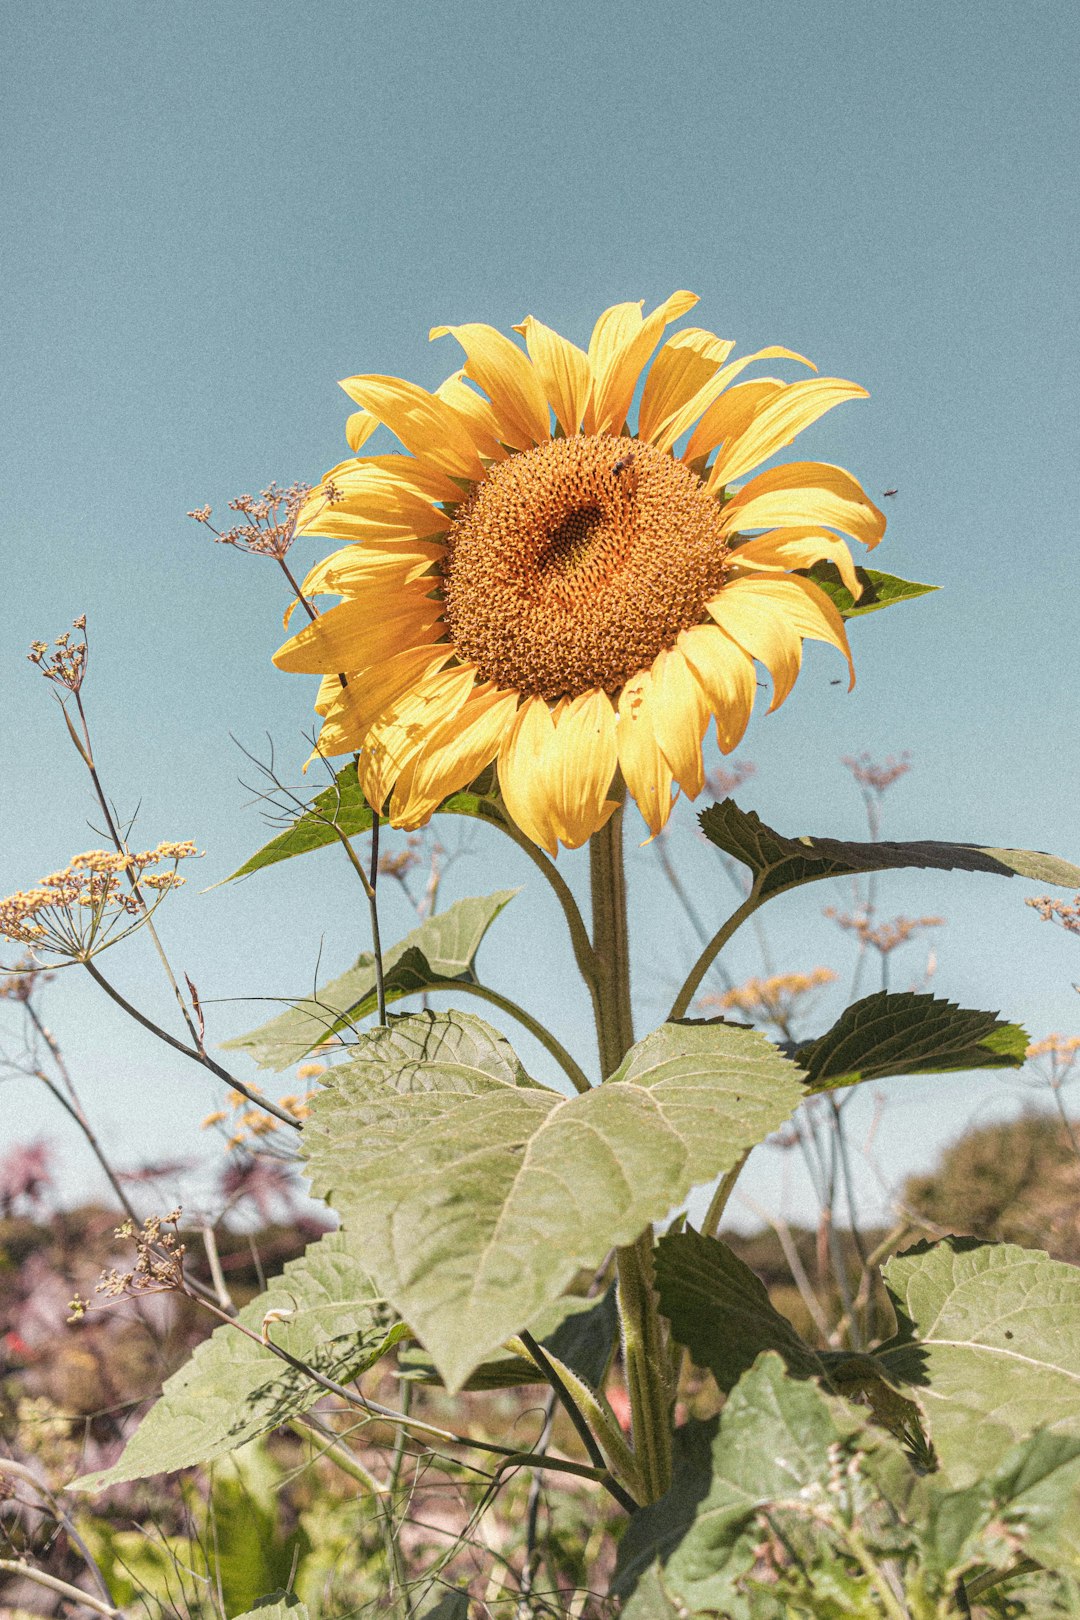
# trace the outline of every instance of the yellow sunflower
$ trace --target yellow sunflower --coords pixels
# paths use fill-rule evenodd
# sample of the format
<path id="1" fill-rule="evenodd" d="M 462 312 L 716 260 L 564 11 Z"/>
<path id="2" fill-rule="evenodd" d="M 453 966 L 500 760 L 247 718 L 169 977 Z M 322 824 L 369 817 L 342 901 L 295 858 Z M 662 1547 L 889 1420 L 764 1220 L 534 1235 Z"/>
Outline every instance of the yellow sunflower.
<path id="1" fill-rule="evenodd" d="M 525 348 L 486 324 L 434 328 L 431 337 L 454 336 L 466 361 L 434 394 L 406 380 L 372 374 L 341 384 L 360 408 L 346 424 L 354 453 L 382 423 L 408 453 L 358 456 L 334 468 L 309 498 L 297 527 L 348 543 L 308 573 L 304 595 L 341 597 L 283 646 L 274 661 L 285 670 L 324 675 L 318 701 L 323 754 L 357 753 L 363 791 L 398 827 L 415 828 L 494 760 L 506 809 L 521 829 L 547 851 L 583 845 L 613 812 L 619 772 L 653 834 L 663 828 L 679 790 L 692 799 L 704 788 L 702 745 L 711 718 L 723 753 L 740 743 L 755 699 L 755 659 L 771 673 L 775 710 L 796 682 L 805 637 L 829 642 L 852 663 L 843 622 L 827 595 L 795 571 L 827 558 L 856 596 L 860 590 L 843 533 L 871 548 L 882 537 L 886 519 L 851 475 L 834 465 L 803 461 L 772 468 L 732 487 L 834 405 L 866 394 L 857 384 L 833 378 L 736 380 L 750 363 L 775 358 L 813 364 L 779 346 L 730 361 L 733 345 L 698 327 L 663 336 L 698 300 L 681 290 L 645 318 L 640 303 L 618 304 L 599 316 L 587 353 L 529 315 L 517 328 Z M 645 370 L 635 435 L 627 426 L 628 410 Z"/>

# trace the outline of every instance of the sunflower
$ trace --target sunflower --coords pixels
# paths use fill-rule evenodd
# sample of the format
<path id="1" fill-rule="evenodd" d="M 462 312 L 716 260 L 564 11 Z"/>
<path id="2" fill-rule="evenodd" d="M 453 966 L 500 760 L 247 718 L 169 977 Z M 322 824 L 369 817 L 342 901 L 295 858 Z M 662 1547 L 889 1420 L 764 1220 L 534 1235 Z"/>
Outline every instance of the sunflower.
<path id="1" fill-rule="evenodd" d="M 663 827 L 679 792 L 692 799 L 704 789 L 703 741 L 711 719 L 724 754 L 744 735 L 755 697 L 755 659 L 771 674 L 773 710 L 792 691 L 806 637 L 828 642 L 852 664 L 843 622 L 828 597 L 800 572 L 822 559 L 833 562 L 854 596 L 861 590 L 843 533 L 869 547 L 880 541 L 886 520 L 853 477 L 833 464 L 798 462 L 771 468 L 734 487 L 835 404 L 867 395 L 859 385 L 833 378 L 737 380 L 751 363 L 779 358 L 817 369 L 791 350 L 773 346 L 731 361 L 733 345 L 698 327 L 664 335 L 698 300 L 679 291 L 645 318 L 640 303 L 617 304 L 599 316 L 587 353 L 529 315 L 517 328 L 525 347 L 483 323 L 433 328 L 432 339 L 453 335 L 466 361 L 434 394 L 400 378 L 365 374 L 341 384 L 358 406 L 345 431 L 354 454 L 384 424 L 406 453 L 358 456 L 336 467 L 309 497 L 297 529 L 348 542 L 307 574 L 304 595 L 340 597 L 280 649 L 274 662 L 288 671 L 322 674 L 320 753 L 358 753 L 362 789 L 396 826 L 414 829 L 494 760 L 505 808 L 530 839 L 550 852 L 584 844 L 616 808 L 619 774 L 654 835 Z M 637 433 L 626 421 L 640 383 Z"/>

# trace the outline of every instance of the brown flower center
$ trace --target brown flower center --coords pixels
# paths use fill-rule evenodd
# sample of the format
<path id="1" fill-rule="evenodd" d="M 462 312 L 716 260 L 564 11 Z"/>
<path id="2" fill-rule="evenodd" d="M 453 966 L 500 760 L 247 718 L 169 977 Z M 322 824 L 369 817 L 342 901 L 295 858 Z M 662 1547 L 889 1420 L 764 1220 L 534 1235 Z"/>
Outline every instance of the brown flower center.
<path id="1" fill-rule="evenodd" d="M 480 677 L 506 687 L 552 700 L 597 688 L 613 693 L 704 616 L 704 605 L 724 583 L 728 546 L 721 533 L 720 507 L 684 465 L 646 443 L 604 435 L 555 440 L 496 464 L 464 502 L 449 531 L 444 572 L 445 615 L 457 653 L 477 665 Z"/>

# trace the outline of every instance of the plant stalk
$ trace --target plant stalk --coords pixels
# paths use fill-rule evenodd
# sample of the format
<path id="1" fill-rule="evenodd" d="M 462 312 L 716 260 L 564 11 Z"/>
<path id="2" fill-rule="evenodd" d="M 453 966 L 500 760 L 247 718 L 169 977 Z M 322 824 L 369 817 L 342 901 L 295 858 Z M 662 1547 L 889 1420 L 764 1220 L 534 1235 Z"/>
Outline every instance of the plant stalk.
<path id="1" fill-rule="evenodd" d="M 618 1296 L 625 1367 L 630 1403 L 634 1453 L 639 1465 L 646 1503 L 656 1501 L 671 1484 L 671 1402 L 664 1331 L 653 1284 L 653 1232 L 648 1228 L 635 1242 L 617 1251 Z M 616 1071 L 634 1039 L 630 985 L 629 938 L 623 842 L 623 811 L 621 805 L 590 841 L 590 870 L 596 981 L 593 997 L 601 1071 L 605 1081 Z"/>

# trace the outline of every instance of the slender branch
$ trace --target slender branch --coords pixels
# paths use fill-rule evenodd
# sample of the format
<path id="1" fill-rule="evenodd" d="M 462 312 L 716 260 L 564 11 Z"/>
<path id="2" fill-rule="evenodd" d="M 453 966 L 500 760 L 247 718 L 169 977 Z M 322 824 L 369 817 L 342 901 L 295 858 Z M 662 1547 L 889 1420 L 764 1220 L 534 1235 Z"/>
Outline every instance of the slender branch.
<path id="1" fill-rule="evenodd" d="M 762 905 L 756 883 L 745 901 L 728 918 L 702 951 L 686 979 L 668 1015 L 669 1021 L 684 1017 L 702 981 L 719 953 L 739 928 Z"/>
<path id="2" fill-rule="evenodd" d="M 455 984 L 455 989 L 478 997 L 512 1016 L 538 1040 L 563 1069 L 578 1092 L 584 1093 L 592 1089 L 589 1080 L 574 1059 L 551 1032 L 542 1025 L 530 1014 L 509 998 L 487 986 L 474 981 L 462 980 Z"/>
<path id="3" fill-rule="evenodd" d="M 38 1493 L 49 1505 L 49 1510 L 64 1529 L 69 1539 L 82 1556 L 104 1600 L 111 1605 L 113 1601 L 111 1592 L 97 1563 L 75 1525 L 68 1516 L 57 1496 L 47 1485 L 36 1477 L 30 1468 L 8 1457 L 0 1457 L 0 1472 L 20 1479 Z"/>
<path id="4" fill-rule="evenodd" d="M 105 1174 L 127 1217 L 135 1223 L 139 1224 L 139 1218 L 78 1102 L 69 1100 L 51 1078 L 38 1069 L 35 1074 L 74 1121 L 80 1130 Z"/>
<path id="5" fill-rule="evenodd" d="M 301 1122 L 288 1110 L 250 1088 L 222 1067 L 202 1049 L 190 1047 L 169 1034 L 130 1003 L 100 972 L 89 957 L 82 957 L 82 964 L 93 979 L 117 1005 L 138 1023 L 165 1043 L 210 1071 L 256 1106 L 296 1129 L 301 1129 Z"/>
<path id="6" fill-rule="evenodd" d="M 519 1603 L 516 1612 L 516 1620 L 532 1620 L 532 1612 L 529 1600 L 534 1587 L 538 1562 L 538 1533 L 539 1511 L 543 1493 L 543 1471 L 537 1467 L 531 1480 L 526 1512 L 525 1554 L 520 1579 Z M 543 1454 L 550 1440 L 558 1397 L 553 1387 L 549 1392 L 544 1405 L 544 1424 L 535 1450 Z"/>
<path id="7" fill-rule="evenodd" d="M 995 1586 L 1020 1575 L 1039 1571 L 1044 1567 L 1030 1558 L 1023 1558 L 1010 1568 L 1004 1571 L 991 1570 L 965 1583 L 967 1597 L 972 1600 Z"/>
<path id="8" fill-rule="evenodd" d="M 312 1435 L 317 1436 L 320 1446 L 320 1453 L 329 1457 L 341 1470 L 379 1496 L 387 1494 L 390 1486 L 381 1484 L 340 1440 L 333 1430 L 313 1413 L 307 1413 L 288 1420 L 287 1426 L 304 1439 L 310 1439 Z"/>
<path id="9" fill-rule="evenodd" d="M 122 1611 L 109 1603 L 35 1567 L 16 1560 L 0 1559 L 0 1570 L 15 1574 L 58 1593 L 77 1605 L 89 1608 L 100 1614 L 112 1617 L 121 1615 Z"/>
<path id="10" fill-rule="evenodd" d="M 739 1158 L 735 1164 L 720 1180 L 714 1192 L 700 1229 L 702 1236 L 716 1237 L 727 1204 L 749 1156 L 749 1148 Z"/>
<path id="11" fill-rule="evenodd" d="M 594 1467 L 607 1468 L 606 1460 L 586 1421 L 552 1363 L 532 1334 L 524 1329 L 519 1336 L 530 1357 L 547 1380 L 570 1419 Z M 636 1505 L 628 1498 L 628 1511 L 632 1511 Z"/>
<path id="12" fill-rule="evenodd" d="M 212 1225 L 208 1222 L 201 1227 L 201 1234 L 214 1289 L 219 1306 L 230 1315 L 235 1315 L 236 1308 L 228 1290 L 221 1264 L 215 1233 Z"/>
<path id="13" fill-rule="evenodd" d="M 652 845 L 664 875 L 680 903 L 702 947 L 706 946 L 710 938 L 709 930 L 695 907 L 680 878 L 670 857 L 667 846 L 667 828 L 654 839 Z M 732 990 L 734 981 L 721 965 L 717 964 L 716 969 L 720 981 L 725 991 Z"/>

